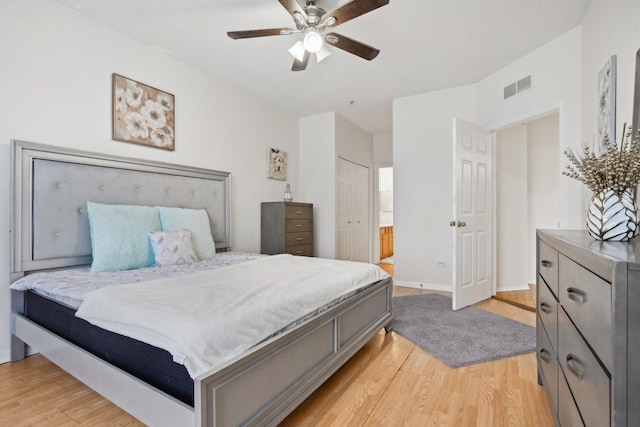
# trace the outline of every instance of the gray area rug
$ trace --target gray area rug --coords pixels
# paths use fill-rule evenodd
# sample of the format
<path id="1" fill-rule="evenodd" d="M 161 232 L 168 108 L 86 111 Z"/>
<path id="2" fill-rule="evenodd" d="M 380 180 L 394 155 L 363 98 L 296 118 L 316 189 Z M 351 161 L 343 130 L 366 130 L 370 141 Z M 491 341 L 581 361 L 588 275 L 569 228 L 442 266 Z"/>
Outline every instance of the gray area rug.
<path id="1" fill-rule="evenodd" d="M 393 329 L 447 365 L 452 368 L 533 352 L 536 347 L 536 337 L 535 328 L 475 307 L 469 307 L 456 311 L 451 310 L 452 302 L 450 298 L 437 294 L 422 294 L 393 298 Z"/>

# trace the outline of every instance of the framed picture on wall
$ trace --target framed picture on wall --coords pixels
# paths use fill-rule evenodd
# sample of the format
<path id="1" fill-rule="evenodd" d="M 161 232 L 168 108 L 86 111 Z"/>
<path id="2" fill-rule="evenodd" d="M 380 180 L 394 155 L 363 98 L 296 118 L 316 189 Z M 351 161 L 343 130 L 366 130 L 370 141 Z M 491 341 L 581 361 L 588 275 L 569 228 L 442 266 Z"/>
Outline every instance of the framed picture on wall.
<path id="1" fill-rule="evenodd" d="M 175 102 L 174 95 L 160 90 L 114 73 L 112 77 L 112 119 L 113 125 L 112 136 L 114 140 L 139 144 L 174 151 L 175 147 Z"/>
<path id="2" fill-rule="evenodd" d="M 606 136 L 611 141 L 615 141 L 616 117 L 616 57 L 614 54 L 607 62 L 598 74 L 598 141 L 601 142 Z"/>
<path id="3" fill-rule="evenodd" d="M 271 179 L 283 180 L 287 180 L 287 152 L 282 150 L 271 147 L 267 149 L 267 177 Z"/>

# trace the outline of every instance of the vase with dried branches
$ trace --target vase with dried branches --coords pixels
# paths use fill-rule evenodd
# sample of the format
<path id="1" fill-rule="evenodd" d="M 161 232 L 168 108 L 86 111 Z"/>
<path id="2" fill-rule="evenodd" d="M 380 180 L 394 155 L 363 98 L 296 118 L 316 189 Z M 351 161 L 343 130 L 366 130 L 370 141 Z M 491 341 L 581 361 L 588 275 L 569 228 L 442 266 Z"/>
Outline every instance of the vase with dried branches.
<path id="1" fill-rule="evenodd" d="M 639 230 L 639 221 L 638 212 L 635 204 L 634 189 L 640 182 L 640 134 L 632 138 L 632 131 L 625 123 L 620 145 L 606 137 L 602 140 L 598 152 L 585 145 L 582 155 L 576 155 L 569 149 L 564 152 L 571 164 L 567 165 L 563 175 L 576 179 L 584 183 L 593 193 L 589 209 L 587 213 L 587 229 L 590 235 L 598 240 L 626 241 L 637 235 Z"/>

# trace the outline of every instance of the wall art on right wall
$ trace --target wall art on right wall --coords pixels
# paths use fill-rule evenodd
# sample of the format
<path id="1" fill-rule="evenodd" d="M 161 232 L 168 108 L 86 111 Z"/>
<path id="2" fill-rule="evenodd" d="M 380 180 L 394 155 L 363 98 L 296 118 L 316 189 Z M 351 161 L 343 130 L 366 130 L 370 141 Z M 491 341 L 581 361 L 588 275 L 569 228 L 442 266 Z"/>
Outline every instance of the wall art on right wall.
<path id="1" fill-rule="evenodd" d="M 607 136 L 610 141 L 615 141 L 616 89 L 616 57 L 614 54 L 607 62 L 601 70 L 598 75 L 598 142 L 600 142 Z"/>

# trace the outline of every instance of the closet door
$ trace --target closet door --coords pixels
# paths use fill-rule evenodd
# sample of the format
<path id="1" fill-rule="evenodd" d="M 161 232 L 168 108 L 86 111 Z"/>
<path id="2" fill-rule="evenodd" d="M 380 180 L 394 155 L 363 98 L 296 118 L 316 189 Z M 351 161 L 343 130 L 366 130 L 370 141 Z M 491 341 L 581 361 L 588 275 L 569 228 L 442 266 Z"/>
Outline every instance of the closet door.
<path id="1" fill-rule="evenodd" d="M 369 169 L 365 167 L 343 159 L 338 159 L 338 246 L 337 255 L 338 259 L 369 262 Z"/>

